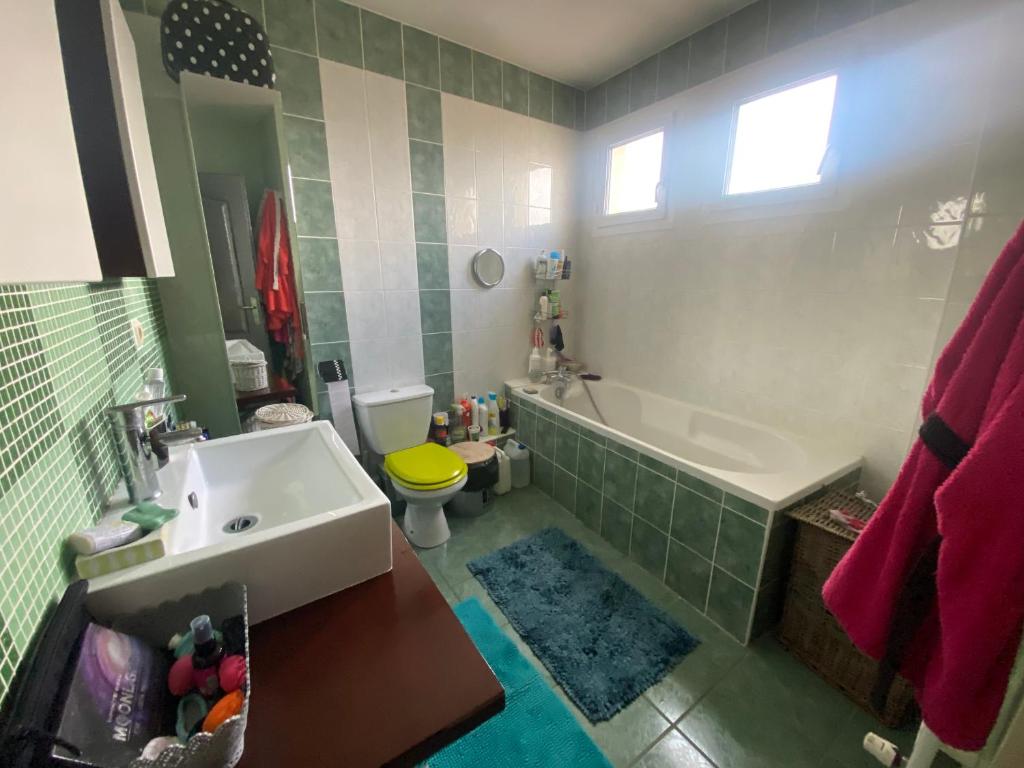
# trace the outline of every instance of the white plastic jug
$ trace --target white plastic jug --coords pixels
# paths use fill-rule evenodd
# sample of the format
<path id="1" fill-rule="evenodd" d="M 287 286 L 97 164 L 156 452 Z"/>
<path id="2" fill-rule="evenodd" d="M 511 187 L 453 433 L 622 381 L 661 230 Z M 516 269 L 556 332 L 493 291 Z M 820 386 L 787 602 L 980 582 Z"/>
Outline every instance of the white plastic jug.
<path id="1" fill-rule="evenodd" d="M 511 489 L 512 485 L 511 474 L 511 461 L 507 454 L 500 448 L 496 448 L 496 455 L 498 463 L 498 479 L 493 488 L 494 494 L 501 495 L 508 493 Z"/>
<path id="2" fill-rule="evenodd" d="M 522 488 L 527 487 L 530 483 L 530 450 L 520 443 L 511 442 L 506 445 L 504 450 L 508 457 L 511 465 L 511 484 L 512 488 Z"/>

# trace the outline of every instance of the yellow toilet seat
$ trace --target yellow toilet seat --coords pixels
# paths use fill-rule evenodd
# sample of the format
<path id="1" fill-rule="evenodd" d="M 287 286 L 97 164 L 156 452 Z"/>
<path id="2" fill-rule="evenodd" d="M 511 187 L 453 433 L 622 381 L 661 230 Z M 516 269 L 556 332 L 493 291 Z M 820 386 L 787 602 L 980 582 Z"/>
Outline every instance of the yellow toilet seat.
<path id="1" fill-rule="evenodd" d="M 438 490 L 452 486 L 464 478 L 468 472 L 467 465 L 455 452 L 435 443 L 427 443 L 389 454 L 384 459 L 384 468 L 393 480 L 410 489 L 422 491 Z"/>

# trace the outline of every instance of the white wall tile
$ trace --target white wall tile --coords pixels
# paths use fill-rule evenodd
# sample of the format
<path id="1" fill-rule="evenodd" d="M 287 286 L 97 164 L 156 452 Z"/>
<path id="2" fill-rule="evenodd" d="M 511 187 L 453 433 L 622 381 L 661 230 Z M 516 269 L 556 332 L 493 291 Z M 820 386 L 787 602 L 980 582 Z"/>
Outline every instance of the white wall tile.
<path id="1" fill-rule="evenodd" d="M 446 202 L 446 210 L 448 239 L 449 243 L 457 245 L 475 245 L 477 241 L 477 229 L 478 209 L 476 200 L 454 197 L 447 197 Z"/>
<path id="2" fill-rule="evenodd" d="M 475 150 L 476 197 L 481 200 L 500 202 L 503 198 L 503 163 L 501 151 L 485 150 Z"/>
<path id="3" fill-rule="evenodd" d="M 416 290 L 418 286 L 418 276 L 416 250 L 414 243 L 400 242 L 380 242 L 380 246 L 382 282 L 383 288 L 387 290 Z"/>
<path id="4" fill-rule="evenodd" d="M 408 186 L 400 188 L 386 188 L 378 187 L 374 190 L 378 225 L 378 237 L 383 241 L 415 243 L 415 235 L 412 202 L 411 181 Z"/>
<path id="5" fill-rule="evenodd" d="M 387 337 L 392 338 L 414 336 L 419 337 L 421 333 L 419 298 L 418 290 L 385 291 L 384 297 L 387 319 Z"/>
<path id="6" fill-rule="evenodd" d="M 387 325 L 385 309 L 384 291 L 346 291 L 345 296 L 347 321 L 350 341 L 363 341 L 375 339 L 384 339 L 387 335 Z"/>
<path id="7" fill-rule="evenodd" d="M 424 382 L 424 367 L 421 337 L 417 335 L 391 339 L 386 342 L 389 365 L 390 382 L 392 386 L 406 386 L 414 384 L 420 384 Z"/>
<path id="8" fill-rule="evenodd" d="M 378 241 L 374 240 L 360 241 L 344 240 L 339 242 L 343 286 L 346 291 L 380 290 L 382 286 L 381 261 Z"/>
<path id="9" fill-rule="evenodd" d="M 446 145 L 444 149 L 445 194 L 450 197 L 477 198 L 477 192 L 475 162 L 476 151 L 471 148 L 456 146 L 450 147 Z"/>

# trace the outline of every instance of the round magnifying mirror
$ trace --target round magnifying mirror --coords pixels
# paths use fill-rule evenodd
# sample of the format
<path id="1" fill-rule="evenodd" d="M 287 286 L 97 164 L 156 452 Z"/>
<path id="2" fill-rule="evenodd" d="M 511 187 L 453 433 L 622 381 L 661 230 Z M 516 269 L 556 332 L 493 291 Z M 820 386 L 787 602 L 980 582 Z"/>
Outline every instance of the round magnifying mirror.
<path id="1" fill-rule="evenodd" d="M 472 261 L 472 269 L 475 279 L 483 286 L 489 288 L 497 286 L 502 280 L 505 272 L 505 267 L 503 258 L 495 249 L 487 248 L 476 253 Z"/>

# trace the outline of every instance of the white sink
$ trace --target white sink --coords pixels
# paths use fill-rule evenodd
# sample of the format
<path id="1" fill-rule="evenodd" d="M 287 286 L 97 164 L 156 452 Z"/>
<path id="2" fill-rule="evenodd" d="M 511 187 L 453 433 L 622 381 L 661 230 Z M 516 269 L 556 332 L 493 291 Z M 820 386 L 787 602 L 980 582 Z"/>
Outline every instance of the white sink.
<path id="1" fill-rule="evenodd" d="M 156 501 L 163 506 L 178 508 L 178 516 L 159 530 L 167 553 L 160 559 L 90 580 L 88 607 L 105 615 L 129 612 L 228 581 L 239 581 L 247 585 L 250 621 L 256 623 L 389 571 L 392 567 L 390 505 L 328 422 L 319 422 L 220 439 L 172 450 L 170 462 L 158 472 L 163 493 Z M 246 516 L 251 525 L 234 525 L 238 532 L 229 532 L 232 522 Z"/>

